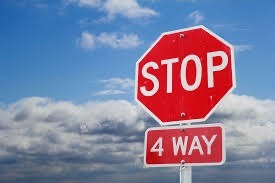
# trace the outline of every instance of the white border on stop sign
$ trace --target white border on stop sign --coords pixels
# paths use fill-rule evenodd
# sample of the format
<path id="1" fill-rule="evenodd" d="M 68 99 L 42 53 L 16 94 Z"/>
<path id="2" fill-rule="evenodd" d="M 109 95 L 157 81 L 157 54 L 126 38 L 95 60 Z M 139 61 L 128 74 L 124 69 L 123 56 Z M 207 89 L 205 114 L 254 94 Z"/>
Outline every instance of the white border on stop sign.
<path id="1" fill-rule="evenodd" d="M 206 121 L 209 117 L 223 100 L 223 99 L 231 93 L 236 87 L 236 81 L 235 64 L 234 47 L 228 42 L 210 30 L 204 26 L 202 25 L 197 25 L 199 26 L 195 26 L 187 28 L 170 31 L 164 32 L 159 36 L 156 40 L 146 51 L 138 60 L 136 63 L 135 74 L 135 95 L 134 97 L 136 102 L 162 126 L 185 124 L 184 123 L 202 122 Z M 162 37 L 166 35 L 175 33 L 180 32 L 188 31 L 191 30 L 198 29 L 200 28 L 204 30 L 214 37 L 222 42 L 229 47 L 230 47 L 231 51 L 231 57 L 232 77 L 232 86 L 231 88 L 223 97 L 212 109 L 205 117 L 200 119 L 182 120 L 177 121 L 163 122 L 152 112 L 142 103 L 137 99 L 138 89 L 138 65 L 141 60 L 147 55 L 149 51 L 151 51 L 153 47 L 157 44 Z"/>
<path id="2" fill-rule="evenodd" d="M 144 146 L 144 163 L 145 167 L 165 167 L 180 166 L 182 165 L 181 162 L 180 162 L 176 164 L 147 164 L 146 161 L 147 142 L 147 135 L 150 130 L 160 130 L 179 129 L 195 128 L 210 127 L 220 127 L 222 131 L 222 159 L 220 162 L 216 163 L 187 163 L 183 165 L 188 166 L 212 166 L 221 165 L 225 163 L 226 159 L 226 145 L 225 140 L 226 142 L 225 133 L 225 132 L 223 124 L 219 123 L 213 123 L 211 124 L 203 124 L 191 125 L 173 126 L 169 126 L 155 127 L 149 128 L 145 131 Z"/>

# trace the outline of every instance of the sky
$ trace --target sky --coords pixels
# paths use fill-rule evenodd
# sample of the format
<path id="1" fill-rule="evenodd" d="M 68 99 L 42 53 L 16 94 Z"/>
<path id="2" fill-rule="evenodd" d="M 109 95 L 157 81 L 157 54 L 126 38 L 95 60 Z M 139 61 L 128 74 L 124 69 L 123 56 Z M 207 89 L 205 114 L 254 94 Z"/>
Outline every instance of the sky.
<path id="1" fill-rule="evenodd" d="M 226 97 L 205 123 L 221 122 L 225 126 L 227 155 L 225 164 L 220 166 L 193 167 L 193 182 L 254 183 L 273 183 L 275 179 L 275 90 L 274 63 L 275 37 L 275 1 L 271 0 L 260 1 L 256 0 L 233 1 L 227 0 L 177 0 L 173 1 L 149 0 L 16 0 L 1 0 L 0 5 L 0 164 L 0 182 L 22 183 L 23 182 L 84 183 L 88 182 L 99 183 L 111 181 L 115 183 L 132 182 L 179 182 L 179 167 L 159 168 L 145 168 L 143 162 L 144 133 L 147 128 L 160 125 L 134 101 L 135 63 L 157 38 L 164 32 L 200 25 L 205 26 L 233 45 L 235 49 L 236 79 L 236 88 L 233 93 Z"/>

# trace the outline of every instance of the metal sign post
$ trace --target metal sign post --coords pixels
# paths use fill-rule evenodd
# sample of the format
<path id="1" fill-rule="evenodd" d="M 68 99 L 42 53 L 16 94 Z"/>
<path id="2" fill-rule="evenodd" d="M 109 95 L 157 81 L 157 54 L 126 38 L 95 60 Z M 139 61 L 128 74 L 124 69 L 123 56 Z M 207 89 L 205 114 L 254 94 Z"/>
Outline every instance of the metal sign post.
<path id="1" fill-rule="evenodd" d="M 192 167 L 190 166 L 186 166 L 184 165 L 184 161 L 180 162 L 183 164 L 180 166 L 180 183 L 192 183 Z"/>
<path id="2" fill-rule="evenodd" d="M 183 160 L 181 161 L 180 172 L 180 183 L 192 183 L 192 167 L 190 166 L 185 166 L 184 163 L 185 165 L 185 161 Z M 182 130 L 183 132 L 184 128 L 184 124 L 182 123 L 180 123 L 180 127 L 182 127 L 181 131 Z M 191 125 L 191 123 L 187 123 L 187 125 Z"/>

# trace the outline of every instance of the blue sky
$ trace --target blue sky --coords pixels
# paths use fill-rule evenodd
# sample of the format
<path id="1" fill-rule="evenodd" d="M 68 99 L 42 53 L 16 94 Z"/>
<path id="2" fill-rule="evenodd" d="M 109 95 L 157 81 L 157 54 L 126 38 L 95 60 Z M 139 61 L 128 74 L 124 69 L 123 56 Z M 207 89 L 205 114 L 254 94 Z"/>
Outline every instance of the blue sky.
<path id="1" fill-rule="evenodd" d="M 217 182 L 221 179 L 225 182 L 273 182 L 275 178 L 273 174 L 275 167 L 275 138 L 274 134 L 275 126 L 274 116 L 275 104 L 274 70 L 275 64 L 273 55 L 275 48 L 275 4 L 273 0 L 259 1 L 178 0 L 172 1 L 148 0 L 65 0 L 48 1 L 44 0 L 2 0 L 0 4 L 0 121 L 0 180 L 7 182 L 28 182 L 32 180 L 39 182 L 101 182 L 111 179 L 115 182 L 144 182 L 172 180 L 178 181 L 178 170 L 173 168 L 165 169 L 158 168 L 144 169 L 142 162 L 143 139 L 146 128 L 159 125 L 134 103 L 134 85 L 135 63 L 157 38 L 163 32 L 199 25 L 205 26 L 235 46 L 235 52 L 237 87 L 210 118 L 208 122 L 224 121 L 228 138 L 228 162 L 222 167 L 196 168 L 194 181 L 206 180 Z M 43 177 L 40 173 L 50 169 Z M 83 131 L 83 124 L 87 131 Z"/>
<path id="2" fill-rule="evenodd" d="M 260 3 L 254 1 L 239 3 L 228 1 L 177 1 L 168 3 L 164 1 L 149 1 L 143 0 L 134 5 L 138 7 L 136 14 L 126 11 L 127 7 L 105 9 L 102 4 L 94 4 L 98 1 L 1 1 L 1 8 L 1 56 L 1 77 L 2 88 L 0 98 L 1 102 L 13 102 L 23 97 L 36 96 L 42 96 L 60 99 L 71 100 L 78 103 L 93 99 L 105 99 L 111 96 L 100 96 L 95 94 L 106 89 L 100 81 L 112 78 L 127 78 L 134 79 L 134 72 L 135 62 L 150 45 L 162 32 L 189 27 L 199 23 L 204 25 L 237 47 L 236 59 L 238 86 L 234 93 L 252 95 L 263 99 L 268 98 L 274 99 L 274 92 L 272 72 L 275 63 L 271 60 L 274 47 L 274 36 L 273 32 L 274 20 L 274 1 L 267 1 Z M 101 39 L 113 39 L 117 41 L 125 41 L 124 45 L 114 45 Z M 134 97 L 129 95 L 119 95 L 125 99 L 130 100 Z M 92 36 L 93 41 L 89 40 L 85 33 Z M 246 7 L 245 12 L 242 7 Z"/>

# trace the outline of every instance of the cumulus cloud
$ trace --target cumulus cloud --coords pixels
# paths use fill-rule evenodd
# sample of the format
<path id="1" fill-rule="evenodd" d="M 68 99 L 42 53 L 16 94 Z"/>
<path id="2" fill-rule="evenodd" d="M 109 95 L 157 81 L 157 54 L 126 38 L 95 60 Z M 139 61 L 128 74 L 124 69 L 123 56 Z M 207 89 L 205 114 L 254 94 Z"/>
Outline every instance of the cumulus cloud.
<path id="1" fill-rule="evenodd" d="M 82 38 L 78 39 L 78 42 L 81 47 L 85 49 L 93 49 L 95 46 L 95 36 L 86 31 L 84 32 L 82 32 L 81 37 Z"/>
<path id="2" fill-rule="evenodd" d="M 235 51 L 238 52 L 242 52 L 249 51 L 253 49 L 253 45 L 234 45 Z"/>
<path id="3" fill-rule="evenodd" d="M 143 169 L 143 142 L 145 128 L 159 125 L 137 105 L 124 100 L 113 100 L 97 102 L 93 101 L 80 104 L 75 104 L 70 101 L 58 101 L 47 98 L 35 97 L 29 97 L 0 108 L 0 178 L 6 182 L 14 182 L 19 179 L 26 182 L 40 178 L 57 182 L 61 180 L 78 180 L 82 177 L 88 177 L 87 181 L 103 182 L 109 180 L 108 175 L 112 174 L 113 182 L 121 182 L 120 175 L 127 172 L 127 178 L 137 182 L 141 182 L 140 175 L 144 178 L 152 177 L 148 180 L 157 180 L 159 175 L 168 176 L 172 174 L 158 169 Z M 234 170 L 241 170 L 246 166 L 262 166 L 274 169 L 275 161 L 275 132 L 275 100 L 260 100 L 256 98 L 247 96 L 229 95 L 221 104 L 206 123 L 223 122 L 226 131 L 227 163 L 223 166 L 228 168 L 218 170 L 220 175 L 230 167 L 234 165 Z M 119 84 L 122 79 L 113 79 L 102 81 L 106 83 L 112 80 Z M 216 169 L 207 168 L 213 175 L 217 173 Z M 238 176 L 233 172 L 226 172 L 232 176 Z M 124 87 L 128 87 L 128 83 Z"/>
<path id="4" fill-rule="evenodd" d="M 65 4 L 76 4 L 81 7 L 99 7 L 101 3 L 101 0 L 64 0 Z"/>
<path id="5" fill-rule="evenodd" d="M 125 94 L 131 92 L 133 92 L 134 84 L 134 80 L 129 78 L 125 78 L 113 77 L 115 78 L 103 79 L 105 80 L 100 80 L 99 83 L 103 85 L 104 90 L 98 92 L 94 95 L 112 95 Z"/>
<path id="6" fill-rule="evenodd" d="M 189 2 L 194 3 L 198 0 L 177 0 L 175 1 L 182 2 Z"/>
<path id="7" fill-rule="evenodd" d="M 116 49 L 129 49 L 137 47 L 141 45 L 143 43 L 142 42 L 138 36 L 139 35 L 137 35 L 133 33 L 127 34 L 109 33 L 103 32 L 101 33 L 97 36 L 86 31 L 82 33 L 80 38 L 77 41 L 77 42 L 82 48 L 86 49 L 91 50 L 95 48 L 95 45 L 101 46 L 105 46 L 110 47 Z"/>
<path id="8" fill-rule="evenodd" d="M 42 0 L 26 0 L 22 1 L 15 1 L 15 3 L 19 5 L 24 7 L 31 6 L 37 8 L 41 10 L 47 10 L 49 7 L 49 5 Z"/>
<path id="9" fill-rule="evenodd" d="M 217 109 L 217 111 L 211 117 L 208 121 L 219 121 L 223 122 L 226 128 L 227 139 L 226 142 L 227 146 L 229 149 L 228 158 L 229 162 L 231 161 L 239 163 L 250 162 L 259 162 L 264 159 L 270 163 L 275 163 L 275 152 L 270 152 L 272 156 L 266 156 L 267 151 L 264 147 L 268 146 L 271 144 L 275 145 L 275 137 L 274 133 L 275 127 L 275 123 L 273 111 L 275 110 L 275 101 L 271 100 L 259 100 L 253 97 L 245 96 L 229 95 L 225 100 Z"/>
<path id="10" fill-rule="evenodd" d="M 125 49 L 129 48 L 133 48 L 137 47 L 142 44 L 142 42 L 139 38 L 138 35 L 134 34 L 123 34 L 119 35 L 115 33 L 107 33 L 103 32 L 98 35 L 97 40 L 100 44 L 108 46 L 112 48 L 121 48 Z"/>
<path id="11" fill-rule="evenodd" d="M 123 2 L 119 0 L 108 0 L 104 3 L 103 8 L 107 13 L 109 18 L 111 19 L 117 15 L 122 15 L 120 16 L 126 17 L 130 19 L 137 18 L 154 16 L 157 15 L 157 12 L 149 8 L 143 7 L 140 6 L 136 0 L 124 0 Z"/>
<path id="12" fill-rule="evenodd" d="M 103 90 L 95 93 L 95 96 L 100 96 L 109 95 L 114 95 L 123 94 L 127 93 L 121 90 L 107 89 L 109 90 Z"/>
<path id="13" fill-rule="evenodd" d="M 216 29 L 223 29 L 233 31 L 248 31 L 248 30 L 247 28 L 243 28 L 238 26 L 234 24 L 217 24 L 213 25 L 213 28 Z"/>
<path id="14" fill-rule="evenodd" d="M 189 19 L 193 21 L 193 24 L 196 24 L 194 25 L 199 24 L 204 20 L 204 17 L 200 11 L 196 10 L 196 11 L 191 12 L 188 16 Z"/>
<path id="15" fill-rule="evenodd" d="M 111 20 L 118 16 L 121 16 L 130 19 L 142 18 L 146 17 L 150 17 L 158 15 L 158 14 L 155 10 L 145 7 L 141 6 L 137 1 L 138 0 L 122 0 L 124 1 L 118 0 L 69 0 L 65 0 L 65 4 L 69 5 L 70 4 L 76 4 L 81 7 L 94 8 L 95 8 L 99 11 L 105 12 L 106 14 L 105 20 Z"/>
<path id="16" fill-rule="evenodd" d="M 100 84 L 104 86 L 103 87 L 104 89 L 95 93 L 94 95 L 97 96 L 114 95 L 119 95 L 128 93 L 133 92 L 134 86 L 134 80 L 129 78 L 125 78 L 113 77 L 115 78 L 111 78 L 100 80 L 99 81 Z"/>
<path id="17" fill-rule="evenodd" d="M 39 161 L 51 161 L 44 166 L 49 168 L 52 161 L 57 161 L 58 167 L 65 169 L 67 165 L 73 162 L 87 165 L 91 164 L 92 168 L 91 172 L 103 169 L 106 171 L 116 171 L 113 166 L 108 166 L 111 164 L 118 166 L 125 166 L 133 161 L 137 161 L 141 163 L 140 158 L 142 155 L 142 141 L 145 125 L 143 117 L 138 116 L 140 111 L 138 107 L 126 101 L 89 102 L 79 105 L 74 104 L 68 101 L 55 101 L 45 98 L 34 97 L 30 98 L 26 98 L 8 106 L 8 108 L 0 110 L 1 117 L 0 124 L 0 134 L 1 158 L 10 159 L 9 161 L 0 160 L 0 166 L 1 170 L 6 169 L 10 161 L 16 161 L 19 167 L 23 166 L 20 161 L 23 163 L 28 162 L 32 164 L 32 170 L 28 170 L 20 169 L 20 172 L 29 171 L 37 171 L 36 168 L 41 169 Z M 0 177 L 5 177 L 5 171 L 0 171 Z M 86 130 L 83 134 L 83 124 L 86 124 Z"/>
<path id="18" fill-rule="evenodd" d="M 106 79 L 104 80 L 100 80 L 100 82 L 104 84 L 106 87 L 111 88 L 116 88 L 129 89 L 133 89 L 134 87 L 134 80 L 129 78 L 123 78 L 115 77 L 113 78 Z"/>

